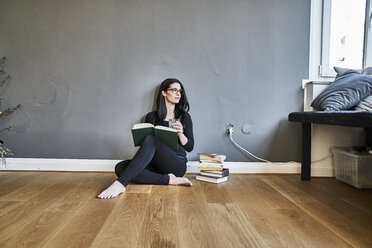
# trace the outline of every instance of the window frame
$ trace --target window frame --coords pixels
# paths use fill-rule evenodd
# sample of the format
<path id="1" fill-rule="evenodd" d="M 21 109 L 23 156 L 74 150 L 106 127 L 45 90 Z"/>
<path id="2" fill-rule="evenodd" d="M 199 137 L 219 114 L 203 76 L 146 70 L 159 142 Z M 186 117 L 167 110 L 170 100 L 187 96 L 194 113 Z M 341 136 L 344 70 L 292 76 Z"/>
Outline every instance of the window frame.
<path id="1" fill-rule="evenodd" d="M 365 68 L 368 67 L 372 66 L 372 0 L 367 0 L 367 8 L 366 15 L 365 36 L 364 51 L 365 55 L 364 58 L 364 62 L 363 64 Z"/>
<path id="2" fill-rule="evenodd" d="M 330 14 L 331 6 L 331 0 L 311 0 L 310 26 L 309 69 L 309 80 L 328 81 L 335 78 L 336 73 L 330 68 L 328 68 L 329 56 L 330 23 L 331 13 Z M 372 66 L 372 3 L 371 5 L 372 0 L 366 0 L 367 4 L 364 47 L 364 54 L 363 67 Z"/>
<path id="3" fill-rule="evenodd" d="M 321 61 L 319 71 L 319 75 L 320 73 L 322 77 L 334 77 L 337 75 L 336 74 L 333 69 L 328 67 L 329 63 L 330 45 L 330 40 L 331 18 L 331 0 L 323 0 L 322 9 L 322 42 L 321 57 Z"/>

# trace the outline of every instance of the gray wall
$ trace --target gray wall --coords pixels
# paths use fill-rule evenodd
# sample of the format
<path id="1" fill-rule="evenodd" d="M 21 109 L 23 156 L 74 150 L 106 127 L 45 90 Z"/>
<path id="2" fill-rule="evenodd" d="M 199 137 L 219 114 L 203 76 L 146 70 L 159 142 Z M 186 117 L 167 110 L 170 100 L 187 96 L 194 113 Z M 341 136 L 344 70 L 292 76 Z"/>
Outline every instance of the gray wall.
<path id="1" fill-rule="evenodd" d="M 301 80 L 308 77 L 309 20 L 310 0 L 95 0 L 0 0 L 0 56 L 9 57 L 7 71 L 14 77 L 9 85 L 1 90 L 2 108 L 19 103 L 24 107 L 1 122 L 2 127 L 11 124 L 15 127 L 10 133 L 1 133 L 2 138 L 14 152 L 16 157 L 121 159 L 131 157 L 137 149 L 133 147 L 130 129 L 133 124 L 140 122 L 146 113 L 152 110 L 154 92 L 161 81 L 167 77 L 176 77 L 184 83 L 190 101 L 196 145 L 193 152 L 189 154 L 189 160 L 197 160 L 197 152 L 215 152 L 227 154 L 229 161 L 252 161 L 232 145 L 225 132 L 228 123 L 233 123 L 235 127 L 234 139 L 242 146 L 257 155 L 273 161 L 300 160 L 300 130 L 298 125 L 287 122 L 287 113 L 302 110 Z M 245 135 L 240 128 L 245 124 L 251 125 L 253 131 Z"/>

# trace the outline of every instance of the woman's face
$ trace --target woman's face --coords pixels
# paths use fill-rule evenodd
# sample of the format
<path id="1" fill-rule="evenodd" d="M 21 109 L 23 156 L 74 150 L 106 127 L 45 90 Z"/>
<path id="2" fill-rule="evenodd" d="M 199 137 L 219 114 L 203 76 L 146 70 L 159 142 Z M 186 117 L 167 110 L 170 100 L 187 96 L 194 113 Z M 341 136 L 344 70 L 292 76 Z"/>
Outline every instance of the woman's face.
<path id="1" fill-rule="evenodd" d="M 181 85 L 178 83 L 173 83 L 171 84 L 170 84 L 168 89 L 166 91 L 162 91 L 162 95 L 164 96 L 166 102 L 167 102 L 171 103 L 176 104 L 180 101 L 182 93 Z"/>

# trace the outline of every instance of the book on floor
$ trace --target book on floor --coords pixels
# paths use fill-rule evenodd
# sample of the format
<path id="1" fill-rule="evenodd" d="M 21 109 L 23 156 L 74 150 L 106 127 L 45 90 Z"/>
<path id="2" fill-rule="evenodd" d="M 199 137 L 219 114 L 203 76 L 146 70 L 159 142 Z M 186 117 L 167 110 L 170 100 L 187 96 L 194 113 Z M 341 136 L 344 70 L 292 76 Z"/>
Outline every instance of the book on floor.
<path id="1" fill-rule="evenodd" d="M 178 148 L 178 139 L 177 130 L 172 128 L 167 127 L 158 125 L 159 126 L 154 126 L 153 124 L 149 123 L 141 123 L 139 124 L 135 124 L 131 130 L 134 143 L 134 146 L 140 146 L 148 134 L 149 135 L 153 135 L 157 137 L 163 141 L 169 146 L 172 148 Z"/>
<path id="2" fill-rule="evenodd" d="M 228 176 L 222 177 L 223 178 L 216 177 L 204 176 L 199 174 L 199 175 L 196 176 L 196 180 L 197 180 L 213 183 L 219 184 L 218 183 L 226 182 L 228 180 Z"/>
<path id="3" fill-rule="evenodd" d="M 225 161 L 226 157 L 226 156 L 222 154 L 208 153 L 198 153 L 199 157 L 200 157 L 200 161 L 211 162 L 216 162 L 223 163 Z"/>
<path id="4" fill-rule="evenodd" d="M 214 170 L 208 171 L 202 170 L 200 171 L 200 175 L 204 176 L 217 177 L 222 178 L 220 177 L 225 177 L 229 175 L 229 169 L 227 168 L 225 168 L 221 171 L 212 171 Z"/>
<path id="5" fill-rule="evenodd" d="M 202 167 L 221 167 L 221 168 L 223 167 L 223 163 L 215 162 L 209 162 L 199 161 L 199 164 L 198 165 Z"/>
<path id="6" fill-rule="evenodd" d="M 225 168 L 221 167 L 203 167 L 199 165 L 198 168 L 198 170 L 203 171 L 221 171 Z"/>

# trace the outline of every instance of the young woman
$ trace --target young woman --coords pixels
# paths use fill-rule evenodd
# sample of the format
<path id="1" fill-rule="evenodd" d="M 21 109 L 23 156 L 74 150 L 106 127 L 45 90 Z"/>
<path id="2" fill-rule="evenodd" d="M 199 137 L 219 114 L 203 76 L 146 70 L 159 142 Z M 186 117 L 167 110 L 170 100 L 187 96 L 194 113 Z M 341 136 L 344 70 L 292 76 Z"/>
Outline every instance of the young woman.
<path id="1" fill-rule="evenodd" d="M 193 129 L 192 119 L 188 113 L 189 109 L 189 105 L 185 90 L 182 84 L 178 79 L 170 78 L 165 80 L 161 83 L 157 99 L 157 110 L 147 114 L 145 122 L 169 127 L 170 122 L 177 131 L 179 144 L 177 149 L 172 149 L 161 140 L 151 134 L 147 136 L 132 160 L 123 161 L 118 163 L 115 168 L 115 172 L 118 178 L 115 182 L 100 194 L 97 196 L 100 198 L 113 198 L 124 192 L 129 182 L 145 184 L 170 185 L 185 185 L 192 186 L 192 184 L 187 178 L 183 177 L 186 171 L 186 151 L 191 152 L 194 146 Z"/>

